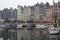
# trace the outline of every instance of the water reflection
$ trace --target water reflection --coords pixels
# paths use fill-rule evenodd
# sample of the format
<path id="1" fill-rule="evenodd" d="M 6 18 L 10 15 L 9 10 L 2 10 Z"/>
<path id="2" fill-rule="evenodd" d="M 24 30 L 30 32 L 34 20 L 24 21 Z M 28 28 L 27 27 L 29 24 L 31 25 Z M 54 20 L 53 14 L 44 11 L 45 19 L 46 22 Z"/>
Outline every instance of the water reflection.
<path id="1" fill-rule="evenodd" d="M 0 39 L 1 40 L 3 40 L 2 36 Z"/>

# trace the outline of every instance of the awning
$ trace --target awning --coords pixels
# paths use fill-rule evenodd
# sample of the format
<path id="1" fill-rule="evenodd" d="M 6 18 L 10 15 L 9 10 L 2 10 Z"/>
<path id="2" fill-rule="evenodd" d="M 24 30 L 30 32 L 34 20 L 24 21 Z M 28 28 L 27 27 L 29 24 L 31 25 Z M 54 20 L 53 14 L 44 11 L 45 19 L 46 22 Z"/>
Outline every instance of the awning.
<path id="1" fill-rule="evenodd" d="M 33 20 L 33 22 L 40 22 L 40 20 Z"/>
<path id="2" fill-rule="evenodd" d="M 50 20 L 43 20 L 43 22 L 47 22 L 48 23 L 53 21 Z"/>

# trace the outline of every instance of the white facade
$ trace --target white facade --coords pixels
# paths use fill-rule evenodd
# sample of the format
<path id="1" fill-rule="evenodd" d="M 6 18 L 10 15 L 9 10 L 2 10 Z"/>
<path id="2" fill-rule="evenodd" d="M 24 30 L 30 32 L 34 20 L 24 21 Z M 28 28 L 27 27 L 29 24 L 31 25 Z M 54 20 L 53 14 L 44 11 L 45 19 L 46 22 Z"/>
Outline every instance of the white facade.
<path id="1" fill-rule="evenodd" d="M 21 20 L 26 21 L 30 19 L 31 11 L 30 7 L 24 7 L 22 11 L 21 18 Z"/>
<path id="2" fill-rule="evenodd" d="M 18 6 L 17 11 L 17 20 L 20 20 L 21 14 L 21 6 Z"/>
<path id="3" fill-rule="evenodd" d="M 21 20 L 26 21 L 30 18 L 31 10 L 30 6 L 26 7 L 25 5 L 23 8 L 20 6 L 18 6 L 17 13 L 17 20 Z"/>
<path id="4" fill-rule="evenodd" d="M 35 11 L 34 9 L 35 15 L 35 19 L 40 19 L 40 15 L 39 11 L 40 13 L 39 8 L 40 7 L 36 6 L 34 7 Z"/>

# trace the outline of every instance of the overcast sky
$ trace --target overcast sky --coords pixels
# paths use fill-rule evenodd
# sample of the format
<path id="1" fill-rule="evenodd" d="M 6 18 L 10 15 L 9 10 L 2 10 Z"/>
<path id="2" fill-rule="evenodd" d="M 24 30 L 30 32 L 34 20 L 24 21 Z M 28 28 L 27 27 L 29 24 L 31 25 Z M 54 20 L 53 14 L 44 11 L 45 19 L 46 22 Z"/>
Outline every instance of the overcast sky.
<path id="1" fill-rule="evenodd" d="M 52 4 L 52 0 L 0 0 L 0 9 L 13 7 L 13 8 L 17 8 L 18 5 L 23 5 L 21 6 L 28 5 L 26 6 L 31 5 L 29 6 L 36 4 L 38 2 L 39 3 L 44 2 L 42 3 L 50 2 L 48 3 Z M 57 0 L 54 1 L 57 2 Z"/>

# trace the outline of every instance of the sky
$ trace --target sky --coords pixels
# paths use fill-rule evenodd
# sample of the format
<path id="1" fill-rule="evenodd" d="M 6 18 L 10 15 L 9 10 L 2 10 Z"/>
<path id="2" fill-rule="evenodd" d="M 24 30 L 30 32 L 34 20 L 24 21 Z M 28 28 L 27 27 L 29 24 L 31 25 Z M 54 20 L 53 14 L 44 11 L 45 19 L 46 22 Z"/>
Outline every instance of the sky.
<path id="1" fill-rule="evenodd" d="M 23 5 L 29 6 L 27 5 L 31 6 L 37 3 L 38 2 L 39 3 L 44 2 L 42 3 L 50 2 L 48 3 L 52 4 L 52 0 L 0 0 L 0 9 L 8 8 L 12 7 L 13 8 L 17 8 L 18 5 L 25 6 Z M 57 0 L 54 1 L 57 2 Z"/>

